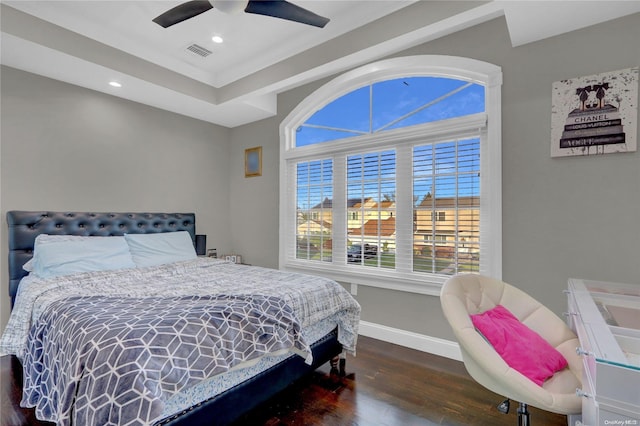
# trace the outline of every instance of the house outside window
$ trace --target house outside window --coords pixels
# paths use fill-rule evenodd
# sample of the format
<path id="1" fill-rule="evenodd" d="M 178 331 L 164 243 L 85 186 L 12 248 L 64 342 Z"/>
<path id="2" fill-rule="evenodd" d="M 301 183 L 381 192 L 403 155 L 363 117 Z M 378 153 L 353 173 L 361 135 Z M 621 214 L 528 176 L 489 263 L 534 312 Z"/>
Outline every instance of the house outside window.
<path id="1" fill-rule="evenodd" d="M 461 272 L 479 272 L 501 278 L 500 84 L 501 73 L 498 67 L 471 59 L 440 56 L 418 56 L 387 60 L 352 71 L 331 81 L 304 100 L 281 124 L 281 165 L 280 266 L 284 269 L 317 272 L 338 280 L 436 295 L 447 276 Z"/>

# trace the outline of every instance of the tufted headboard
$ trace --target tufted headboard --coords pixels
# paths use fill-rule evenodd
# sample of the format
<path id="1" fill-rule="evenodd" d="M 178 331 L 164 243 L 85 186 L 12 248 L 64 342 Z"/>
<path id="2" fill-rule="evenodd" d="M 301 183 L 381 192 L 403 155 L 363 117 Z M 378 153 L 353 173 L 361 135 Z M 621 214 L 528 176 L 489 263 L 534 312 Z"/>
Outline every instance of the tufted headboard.
<path id="1" fill-rule="evenodd" d="M 93 236 L 120 236 L 126 233 L 153 233 L 183 231 L 189 232 L 195 246 L 195 213 L 107 213 L 75 212 L 7 211 L 9 256 L 9 294 L 13 304 L 20 280 L 28 274 L 22 268 L 25 263 L 32 258 L 35 239 L 39 234 Z"/>

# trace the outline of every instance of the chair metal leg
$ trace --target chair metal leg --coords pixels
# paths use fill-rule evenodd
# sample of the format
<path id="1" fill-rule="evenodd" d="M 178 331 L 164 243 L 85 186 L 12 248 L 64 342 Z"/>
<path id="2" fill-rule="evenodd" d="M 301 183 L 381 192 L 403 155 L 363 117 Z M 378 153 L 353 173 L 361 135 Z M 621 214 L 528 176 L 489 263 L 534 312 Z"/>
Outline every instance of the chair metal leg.
<path id="1" fill-rule="evenodd" d="M 508 414 L 510 407 L 510 400 L 508 399 L 506 399 L 497 406 L 498 411 L 499 411 L 504 414 Z"/>
<path id="2" fill-rule="evenodd" d="M 517 410 L 518 416 L 518 426 L 530 426 L 530 417 L 528 409 L 527 404 L 521 403 L 519 403 L 518 412 Z"/>
<path id="3" fill-rule="evenodd" d="M 530 416 L 527 404 L 520 402 L 517 412 L 518 422 L 518 426 L 530 426 Z M 510 400 L 506 399 L 497 406 L 497 408 L 500 412 L 504 414 L 508 414 L 510 406 Z"/>

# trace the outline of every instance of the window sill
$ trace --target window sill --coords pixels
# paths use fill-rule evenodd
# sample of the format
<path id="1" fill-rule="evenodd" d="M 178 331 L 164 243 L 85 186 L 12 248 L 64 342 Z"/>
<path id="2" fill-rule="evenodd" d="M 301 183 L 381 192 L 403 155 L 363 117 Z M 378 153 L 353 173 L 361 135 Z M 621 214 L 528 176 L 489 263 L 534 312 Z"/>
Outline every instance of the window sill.
<path id="1" fill-rule="evenodd" d="M 351 265 L 337 265 L 329 262 L 325 264 L 317 262 L 291 261 L 281 266 L 282 270 L 293 272 L 311 274 L 326 277 L 342 283 L 351 283 L 360 285 L 434 296 L 439 296 L 442 285 L 450 277 L 445 275 L 427 275 L 407 273 L 405 274 L 394 271 L 371 267 Z"/>

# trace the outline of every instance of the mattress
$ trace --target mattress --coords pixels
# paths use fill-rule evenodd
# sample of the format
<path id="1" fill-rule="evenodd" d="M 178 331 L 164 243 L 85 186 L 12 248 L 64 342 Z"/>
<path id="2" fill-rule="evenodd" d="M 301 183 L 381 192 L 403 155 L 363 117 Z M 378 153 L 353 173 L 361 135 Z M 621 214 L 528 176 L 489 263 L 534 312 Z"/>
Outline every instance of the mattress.
<path id="1" fill-rule="evenodd" d="M 165 408 L 160 418 L 165 418 L 181 412 L 212 396 L 217 395 L 225 391 L 230 389 L 248 379 L 295 355 L 287 354 L 267 356 L 261 358 L 256 364 L 237 369 L 212 377 L 197 384 L 196 385 L 174 395 L 165 403 Z M 335 315 L 303 329 L 303 335 L 306 341 L 311 344 L 317 341 L 329 333 L 338 326 L 338 320 Z"/>

